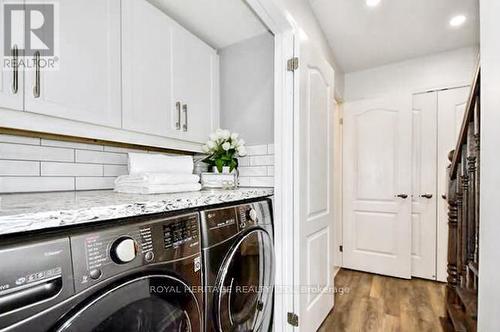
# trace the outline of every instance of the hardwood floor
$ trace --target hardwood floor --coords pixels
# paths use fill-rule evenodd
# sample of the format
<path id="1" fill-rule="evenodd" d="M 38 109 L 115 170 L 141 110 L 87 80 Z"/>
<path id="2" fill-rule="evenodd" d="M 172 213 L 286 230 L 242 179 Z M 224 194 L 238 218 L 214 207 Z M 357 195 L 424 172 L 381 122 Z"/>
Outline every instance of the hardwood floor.
<path id="1" fill-rule="evenodd" d="M 318 332 L 374 332 L 381 331 L 385 332 L 398 331 L 438 332 L 443 330 L 439 319 L 445 316 L 445 284 L 421 279 L 406 280 L 367 273 L 343 269 L 336 275 L 335 284 L 337 291 L 335 298 L 335 307 L 320 328 Z"/>

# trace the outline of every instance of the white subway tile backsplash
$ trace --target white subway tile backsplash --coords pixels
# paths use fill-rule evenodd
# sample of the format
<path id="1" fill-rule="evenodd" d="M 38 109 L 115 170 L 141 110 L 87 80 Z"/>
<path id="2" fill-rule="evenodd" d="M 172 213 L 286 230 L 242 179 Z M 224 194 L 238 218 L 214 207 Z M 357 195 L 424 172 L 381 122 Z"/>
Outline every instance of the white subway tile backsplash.
<path id="1" fill-rule="evenodd" d="M 19 136 L 12 135 L 0 134 L 0 142 L 7 143 L 25 144 L 34 145 L 40 145 L 40 138 L 27 137 Z"/>
<path id="2" fill-rule="evenodd" d="M 270 155 L 265 155 L 263 156 L 251 156 L 250 159 L 250 165 L 253 166 L 270 166 L 274 165 L 274 156 Z"/>
<path id="3" fill-rule="evenodd" d="M 260 155 L 267 155 L 268 151 L 268 146 L 266 145 L 257 145 L 253 146 L 248 146 L 247 149 L 247 153 L 249 156 Z"/>
<path id="4" fill-rule="evenodd" d="M 95 144 L 79 143 L 77 142 L 61 141 L 45 139 L 41 139 L 41 145 L 44 146 L 61 147 L 79 149 L 90 150 L 99 151 L 103 151 L 104 147 L 101 145 Z"/>
<path id="5" fill-rule="evenodd" d="M 47 162 L 41 162 L 41 176 L 103 176 L 103 165 L 93 164 L 83 164 L 69 163 Z"/>
<path id="6" fill-rule="evenodd" d="M 85 190 L 106 189 L 114 189 L 114 183 L 115 177 L 76 177 L 76 190 Z"/>
<path id="7" fill-rule="evenodd" d="M 128 174 L 128 166 L 118 165 L 104 165 L 104 176 L 117 176 L 124 175 Z"/>
<path id="8" fill-rule="evenodd" d="M 7 160 L 0 160 L 0 176 L 40 176 L 40 163 L 35 161 L 29 161 Z"/>
<path id="9" fill-rule="evenodd" d="M 239 167 L 245 166 L 249 166 L 250 164 L 250 157 L 242 157 L 238 158 L 238 161 Z"/>
<path id="10" fill-rule="evenodd" d="M 250 182 L 250 186 L 255 187 L 273 187 L 274 185 L 274 177 L 252 177 Z"/>
<path id="11" fill-rule="evenodd" d="M 255 166 L 251 167 L 239 167 L 239 175 L 244 177 L 249 176 L 267 176 L 267 167 L 265 166 Z"/>
<path id="12" fill-rule="evenodd" d="M 0 193 L 81 190 L 110 189 L 114 188 L 114 181 L 117 176 L 128 174 L 127 160 L 128 160 L 127 152 L 159 153 L 145 150 L 115 147 L 102 145 L 35 138 L 0 134 Z M 247 146 L 248 156 L 239 159 L 240 185 L 245 186 L 269 187 L 274 185 L 274 144 L 267 145 Z"/>
<path id="13" fill-rule="evenodd" d="M 239 159 L 239 180 L 240 186 L 255 187 L 274 187 L 274 147 L 273 143 L 268 145 L 251 146 L 247 147 L 250 156 Z"/>
<path id="14" fill-rule="evenodd" d="M 75 182 L 73 177 L 0 177 L 0 193 L 30 192 L 55 191 L 70 191 L 75 189 Z"/>
<path id="15" fill-rule="evenodd" d="M 70 149 L 30 145 L 7 143 L 0 143 L 0 159 L 21 160 L 46 161 L 59 161 L 74 162 L 74 150 Z"/>
<path id="16" fill-rule="evenodd" d="M 239 186 L 245 187 L 249 187 L 251 184 L 250 185 L 251 178 L 249 177 L 240 177 L 239 180 Z"/>
<path id="17" fill-rule="evenodd" d="M 104 146 L 104 151 L 109 152 L 126 153 L 130 152 L 139 153 L 146 153 L 149 151 L 138 149 L 126 148 L 110 146 Z"/>
<path id="18" fill-rule="evenodd" d="M 76 150 L 76 163 L 90 163 L 105 164 L 109 164 L 126 165 L 128 160 L 128 155 L 125 153 L 101 152 L 97 151 L 81 150 Z"/>

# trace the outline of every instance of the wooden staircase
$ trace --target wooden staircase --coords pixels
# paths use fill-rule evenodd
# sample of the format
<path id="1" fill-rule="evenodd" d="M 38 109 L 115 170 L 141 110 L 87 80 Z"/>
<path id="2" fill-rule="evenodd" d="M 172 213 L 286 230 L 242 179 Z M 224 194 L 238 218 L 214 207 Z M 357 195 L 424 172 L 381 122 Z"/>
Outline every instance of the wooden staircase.
<path id="1" fill-rule="evenodd" d="M 480 156 L 480 67 L 478 67 L 465 112 L 460 134 L 455 151 L 450 152 L 449 181 L 447 198 L 449 209 L 449 229 L 446 301 L 447 305 L 447 321 L 443 322 L 443 326 L 446 330 L 466 332 L 477 330 L 477 310 L 479 259 L 479 210 L 480 176 L 479 172 Z"/>

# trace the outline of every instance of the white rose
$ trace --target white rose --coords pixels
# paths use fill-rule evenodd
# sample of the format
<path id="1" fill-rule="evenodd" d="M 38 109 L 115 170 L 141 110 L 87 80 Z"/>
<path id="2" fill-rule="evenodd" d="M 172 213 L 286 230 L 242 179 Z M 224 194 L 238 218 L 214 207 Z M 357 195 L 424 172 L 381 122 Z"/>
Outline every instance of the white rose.
<path id="1" fill-rule="evenodd" d="M 229 139 L 231 135 L 231 134 L 229 130 L 223 130 L 222 137 L 225 140 Z"/>
<path id="2" fill-rule="evenodd" d="M 206 145 L 207 145 L 207 146 L 210 150 L 215 148 L 216 144 L 214 141 L 208 141 Z"/>
<path id="3" fill-rule="evenodd" d="M 232 133 L 230 137 L 232 141 L 235 141 L 236 142 L 239 136 L 239 134 L 237 133 Z"/>
<path id="4" fill-rule="evenodd" d="M 242 139 L 239 140 L 237 145 L 240 147 L 243 147 L 245 145 L 245 141 Z"/>
<path id="5" fill-rule="evenodd" d="M 223 137 L 223 132 L 224 132 L 223 130 L 219 128 L 219 130 L 218 128 L 215 132 L 215 135 L 216 139 L 222 139 Z"/>
<path id="6" fill-rule="evenodd" d="M 213 141 L 217 140 L 217 135 L 215 133 L 211 133 L 209 137 L 211 141 Z"/>
<path id="7" fill-rule="evenodd" d="M 203 145 L 202 147 L 202 151 L 205 153 L 207 153 L 211 150 L 210 149 L 207 145 Z"/>
<path id="8" fill-rule="evenodd" d="M 238 149 L 238 154 L 241 158 L 242 157 L 246 156 L 247 152 L 245 147 L 244 146 L 240 146 Z"/>
<path id="9" fill-rule="evenodd" d="M 222 144 L 222 148 L 226 151 L 227 151 L 231 148 L 231 144 L 228 142 L 226 142 Z"/>

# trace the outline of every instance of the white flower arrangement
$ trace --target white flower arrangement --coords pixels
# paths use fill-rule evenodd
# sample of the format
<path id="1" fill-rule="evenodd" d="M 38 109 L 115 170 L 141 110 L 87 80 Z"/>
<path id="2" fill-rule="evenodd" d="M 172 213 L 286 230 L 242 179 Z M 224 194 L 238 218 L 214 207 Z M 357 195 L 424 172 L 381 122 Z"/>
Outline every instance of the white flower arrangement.
<path id="1" fill-rule="evenodd" d="M 239 134 L 230 132 L 229 130 L 217 129 L 215 132 L 209 135 L 209 139 L 202 148 L 202 151 L 210 155 L 203 160 L 211 166 L 215 166 L 219 172 L 222 172 L 223 167 L 230 167 L 230 172 L 238 168 L 238 161 L 237 156 L 242 157 L 246 155 L 245 141 L 243 139 L 239 139 Z"/>

